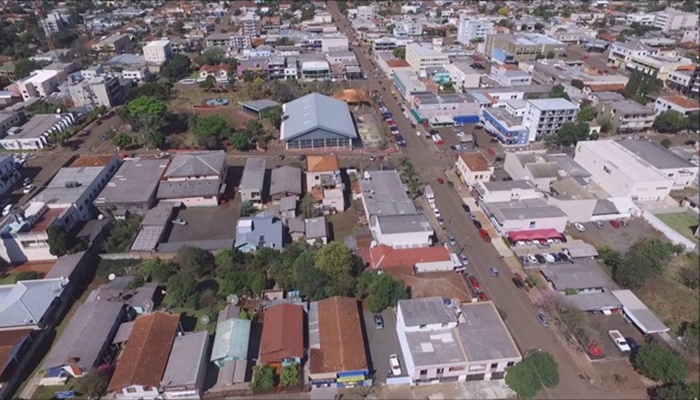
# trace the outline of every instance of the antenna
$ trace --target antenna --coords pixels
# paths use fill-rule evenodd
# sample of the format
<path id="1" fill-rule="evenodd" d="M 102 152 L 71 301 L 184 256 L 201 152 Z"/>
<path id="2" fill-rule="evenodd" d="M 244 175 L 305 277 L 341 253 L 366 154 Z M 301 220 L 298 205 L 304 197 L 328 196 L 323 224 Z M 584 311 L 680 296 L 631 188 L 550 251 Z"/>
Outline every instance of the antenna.
<path id="1" fill-rule="evenodd" d="M 209 316 L 207 315 L 202 315 L 200 318 L 200 320 L 201 324 L 205 325 L 209 324 L 210 320 Z"/>
<path id="2" fill-rule="evenodd" d="M 109 281 L 113 281 L 116 277 L 117 276 L 113 273 L 110 273 L 108 277 Z"/>

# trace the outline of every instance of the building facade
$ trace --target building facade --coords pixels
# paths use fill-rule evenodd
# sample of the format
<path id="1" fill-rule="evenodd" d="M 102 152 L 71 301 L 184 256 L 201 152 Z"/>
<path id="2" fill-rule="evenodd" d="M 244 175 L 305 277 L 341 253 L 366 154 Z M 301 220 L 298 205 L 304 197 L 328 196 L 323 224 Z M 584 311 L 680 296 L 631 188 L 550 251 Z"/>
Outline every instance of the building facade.
<path id="1" fill-rule="evenodd" d="M 537 138 L 557 133 L 563 124 L 568 123 L 574 123 L 579 109 L 579 106 L 561 98 L 554 99 L 536 99 L 527 101 L 523 121 L 529 132 L 529 141 L 532 142 Z"/>

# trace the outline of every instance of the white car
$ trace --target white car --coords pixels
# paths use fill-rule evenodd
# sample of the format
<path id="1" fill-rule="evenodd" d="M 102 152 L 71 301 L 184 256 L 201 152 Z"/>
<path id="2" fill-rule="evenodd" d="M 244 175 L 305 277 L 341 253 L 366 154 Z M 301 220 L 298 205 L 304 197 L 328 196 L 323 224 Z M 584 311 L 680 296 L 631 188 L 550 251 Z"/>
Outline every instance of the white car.
<path id="1" fill-rule="evenodd" d="M 187 225 L 187 221 L 182 219 L 175 219 L 171 221 L 173 222 L 171 223 L 182 226 L 186 226 Z"/>
<path id="2" fill-rule="evenodd" d="M 434 209 L 433 210 L 434 214 L 436 218 L 440 218 L 441 216 L 441 215 L 440 211 L 436 208 Z"/>
<path id="3" fill-rule="evenodd" d="M 554 263 L 555 262 L 555 258 L 552 255 L 548 253 L 545 253 L 541 255 L 545 258 L 546 261 L 550 263 Z"/>
<path id="4" fill-rule="evenodd" d="M 23 190 L 23 194 L 27 194 L 31 192 L 34 188 L 35 187 L 31 184 L 27 184 L 29 185 L 25 185 Z"/>
<path id="5" fill-rule="evenodd" d="M 421 133 L 418 129 L 416 132 L 416 135 L 420 137 L 421 135 Z"/>
<path id="6" fill-rule="evenodd" d="M 10 212 L 12 210 L 13 206 L 12 204 L 8 204 L 3 208 L 2 212 L 2 216 L 7 216 Z"/>
<path id="7" fill-rule="evenodd" d="M 537 259 L 534 255 L 530 254 L 527 255 L 527 260 L 532 264 L 538 264 L 538 260 Z"/>
<path id="8" fill-rule="evenodd" d="M 392 374 L 392 375 L 397 376 L 401 375 L 402 372 L 399 360 L 397 355 L 395 354 L 391 354 L 389 358 L 389 362 Z"/>
<path id="9" fill-rule="evenodd" d="M 574 223 L 574 228 L 580 232 L 584 232 L 585 231 L 585 227 L 582 224 L 578 223 Z"/>

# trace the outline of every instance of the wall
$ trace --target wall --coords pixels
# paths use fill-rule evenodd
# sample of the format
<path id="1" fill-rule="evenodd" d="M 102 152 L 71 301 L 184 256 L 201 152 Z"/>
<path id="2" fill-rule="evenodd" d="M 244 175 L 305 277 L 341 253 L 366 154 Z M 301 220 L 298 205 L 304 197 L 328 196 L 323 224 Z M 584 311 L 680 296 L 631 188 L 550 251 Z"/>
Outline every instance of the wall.
<path id="1" fill-rule="evenodd" d="M 509 220 L 505 221 L 502 227 L 497 226 L 499 224 L 495 224 L 497 229 L 503 233 L 511 231 L 516 231 L 536 229 L 555 229 L 559 232 L 564 232 L 567 221 L 566 215 L 561 217 L 537 218 L 526 218 L 522 220 Z M 535 227 L 530 229 L 530 222 L 535 221 Z"/>
<path id="2" fill-rule="evenodd" d="M 420 262 L 415 264 L 415 268 L 417 273 L 440 271 L 452 271 L 454 268 L 451 260 L 446 261 L 428 262 Z"/>
<path id="3" fill-rule="evenodd" d="M 378 243 L 388 245 L 394 248 L 423 247 L 432 245 L 431 237 L 433 232 L 411 232 L 391 234 L 382 234 L 379 227 L 373 227 L 371 230 L 376 234 L 374 236 Z"/>
<path id="4" fill-rule="evenodd" d="M 680 244 L 684 246 L 688 251 L 693 251 L 697 248 L 696 244 L 671 228 L 653 214 L 648 210 L 643 210 L 642 217 L 648 222 L 656 229 L 662 232 L 672 243 L 676 244 Z M 675 212 L 676 210 L 671 211 Z"/>

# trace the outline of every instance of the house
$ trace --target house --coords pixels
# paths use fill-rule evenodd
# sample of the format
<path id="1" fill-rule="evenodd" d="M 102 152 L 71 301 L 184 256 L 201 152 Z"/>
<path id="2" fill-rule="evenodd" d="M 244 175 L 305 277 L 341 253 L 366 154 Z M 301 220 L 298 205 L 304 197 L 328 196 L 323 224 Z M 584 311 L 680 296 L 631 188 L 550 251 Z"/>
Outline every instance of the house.
<path id="1" fill-rule="evenodd" d="M 188 207 L 197 206 L 218 206 L 220 195 L 225 191 L 228 168 L 226 164 L 226 155 L 224 151 L 198 151 L 196 152 L 184 152 L 175 154 L 170 162 L 158 187 L 157 198 L 164 201 L 180 202 Z"/>
<path id="2" fill-rule="evenodd" d="M 549 264 L 540 268 L 541 273 L 547 281 L 551 289 L 562 293 L 573 290 L 577 293 L 600 293 L 607 289 L 616 287 L 612 281 L 594 260 L 588 259 L 578 259 L 574 260 L 570 263 L 554 264 Z"/>
<path id="3" fill-rule="evenodd" d="M 88 295 L 85 303 L 101 301 L 111 301 L 128 305 L 132 311 L 139 315 L 146 314 L 152 312 L 155 305 L 154 303 L 158 289 L 158 284 L 155 282 L 147 282 L 144 285 L 134 289 L 130 288 L 131 283 L 136 279 L 134 276 L 119 276 L 106 283 L 100 285 Z"/>
<path id="4" fill-rule="evenodd" d="M 24 354 L 27 354 L 33 343 L 33 338 L 36 332 L 34 329 L 17 329 L 6 331 L 0 331 L 0 396 L 10 396 L 4 392 L 14 385 L 19 386 L 18 380 L 22 377 L 18 373 L 20 364 L 26 359 Z"/>
<path id="5" fill-rule="evenodd" d="M 201 79 L 205 79 L 210 76 L 211 76 L 217 79 L 223 80 L 228 79 L 228 75 L 229 65 L 227 63 L 223 63 L 213 66 L 207 65 L 201 66 L 199 76 Z"/>
<path id="6" fill-rule="evenodd" d="M 131 245 L 130 251 L 135 252 L 154 252 L 166 236 L 166 228 L 170 226 L 175 209 L 175 204 L 171 202 L 163 202 L 148 210 L 145 214 L 138 232 Z"/>
<path id="7" fill-rule="evenodd" d="M 297 210 L 298 196 L 287 196 L 280 199 L 279 203 L 277 206 L 279 209 L 279 215 L 285 220 L 296 217 Z"/>
<path id="8" fill-rule="evenodd" d="M 163 159 L 125 159 L 117 171 L 94 201 L 94 205 L 105 215 L 111 215 L 116 218 L 124 218 L 130 214 L 145 215 L 147 211 L 155 205 L 158 185 L 170 161 Z"/>
<path id="9" fill-rule="evenodd" d="M 625 100 L 618 100 L 602 101 L 597 104 L 598 114 L 601 119 L 607 119 L 611 121 L 612 128 L 614 132 L 623 133 L 627 133 L 639 131 L 644 131 L 652 128 L 656 115 L 656 111 L 646 107 L 632 100 L 623 99 Z"/>
<path id="10" fill-rule="evenodd" d="M 247 158 L 238 190 L 242 202 L 248 202 L 255 206 L 260 207 L 264 204 L 264 195 L 266 167 L 266 158 L 262 157 L 250 157 Z"/>
<path id="11" fill-rule="evenodd" d="M 284 233 L 282 221 L 267 212 L 261 212 L 252 217 L 243 217 L 238 220 L 236 230 L 236 235 L 234 247 L 244 252 L 253 252 L 264 247 L 274 249 L 282 249 L 284 246 Z"/>
<path id="12" fill-rule="evenodd" d="M 477 182 L 472 191 L 473 197 L 480 202 L 503 202 L 516 201 L 528 199 L 539 199 L 543 196 L 537 190 L 535 186 L 532 182 L 525 180 L 515 180 L 511 181 Z"/>
<path id="13" fill-rule="evenodd" d="M 542 151 L 525 151 L 516 153 L 510 152 L 506 152 L 503 168 L 513 180 L 525 180 L 533 183 L 538 190 L 545 191 L 549 191 L 550 184 L 562 178 L 573 178 L 582 181 L 588 181 L 591 175 L 587 170 L 577 163 L 569 156 L 565 154 L 548 154 Z"/>
<path id="14" fill-rule="evenodd" d="M 118 399 L 155 399 L 159 397 L 160 386 L 179 326 L 179 315 L 160 312 L 154 312 L 137 318 L 123 350 L 118 360 L 113 374 L 107 389 L 107 393 L 111 393 Z"/>
<path id="15" fill-rule="evenodd" d="M 233 318 L 217 322 L 216 333 L 210 359 L 220 370 L 224 365 L 234 361 L 247 360 L 248 356 L 251 325 L 251 320 L 245 320 L 237 318 Z"/>
<path id="16" fill-rule="evenodd" d="M 337 296 L 310 303 L 308 318 L 309 350 L 309 385 L 313 388 L 333 386 L 337 387 L 356 386 L 370 386 L 372 382 L 365 350 L 365 345 L 357 300 L 349 297 Z"/>
<path id="17" fill-rule="evenodd" d="M 301 169 L 299 168 L 288 166 L 281 166 L 281 167 L 273 169 L 271 173 L 270 198 L 274 201 L 278 201 L 285 197 L 294 196 L 300 199 L 302 192 L 302 180 Z"/>
<path id="18" fill-rule="evenodd" d="M 332 212 L 346 210 L 345 195 L 345 187 L 340 172 L 340 168 L 338 159 L 336 155 L 311 155 L 307 157 L 306 177 L 307 193 L 311 193 L 314 198 L 321 203 L 323 209 Z"/>
<path id="19" fill-rule="evenodd" d="M 282 105 L 284 117 L 280 129 L 280 140 L 285 143 L 286 149 L 329 148 L 343 148 L 352 149 L 354 141 L 359 139 L 348 105 L 343 101 L 317 93 L 312 93 Z"/>
<path id="20" fill-rule="evenodd" d="M 119 302 L 105 301 L 96 301 L 82 304 L 69 321 L 67 326 L 61 335 L 51 348 L 42 365 L 42 370 L 49 370 L 69 366 L 75 377 L 80 377 L 87 373 L 91 368 L 99 366 L 110 349 L 114 336 L 127 315 L 127 305 Z"/>
<path id="21" fill-rule="evenodd" d="M 444 246 L 409 248 L 396 249 L 380 243 L 380 245 L 369 248 L 370 268 L 374 270 L 387 270 L 404 267 L 411 267 L 416 272 L 451 271 L 456 268 L 452 259 L 451 254 L 448 248 Z"/>
<path id="22" fill-rule="evenodd" d="M 209 334 L 206 330 L 184 334 L 175 338 L 161 382 L 162 393 L 163 399 L 201 399 L 208 364 Z"/>
<path id="23" fill-rule="evenodd" d="M 291 218 L 287 220 L 287 229 L 292 241 L 305 240 L 305 220 L 298 218 Z"/>
<path id="24" fill-rule="evenodd" d="M 69 281 L 64 278 L 20 281 L 14 284 L 0 285 L 0 331 L 20 329 L 42 329 L 47 326 L 51 326 L 51 322 L 57 318 L 55 314 L 63 305 L 62 293 Z"/>
<path id="25" fill-rule="evenodd" d="M 308 244 L 313 245 L 319 242 L 324 245 L 328 244 L 328 226 L 325 217 L 319 217 L 315 218 L 308 218 L 304 220 L 305 228 L 305 239 Z"/>
<path id="26" fill-rule="evenodd" d="M 665 97 L 658 97 L 654 102 L 654 109 L 659 113 L 671 110 L 679 112 L 682 116 L 689 116 L 692 112 L 696 112 L 700 110 L 700 102 L 688 98 L 683 96 L 667 96 Z"/>
<path id="27" fill-rule="evenodd" d="M 430 297 L 398 301 L 396 329 L 404 361 L 402 366 L 414 385 L 432 382 L 452 382 L 501 380 L 505 378 L 507 368 L 521 361 L 522 357 L 494 304 L 491 301 L 459 304 L 439 297 Z"/>
<path id="28" fill-rule="evenodd" d="M 278 371 L 283 367 L 295 363 L 300 364 L 305 357 L 304 340 L 304 310 L 302 306 L 293 304 L 280 304 L 265 309 L 263 317 L 263 324 L 260 348 L 259 363 L 274 366 Z"/>
<path id="29" fill-rule="evenodd" d="M 461 153 L 457 159 L 456 166 L 460 174 L 460 176 L 465 185 L 469 186 L 473 186 L 476 181 L 486 182 L 490 181 L 494 172 L 494 168 L 484 156 L 479 152 Z"/>

